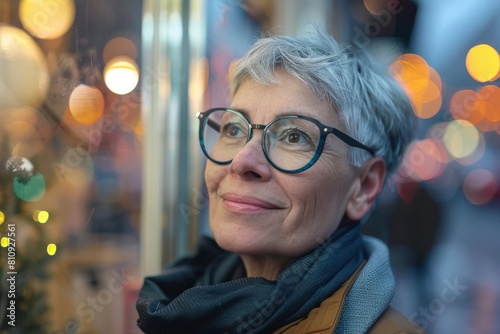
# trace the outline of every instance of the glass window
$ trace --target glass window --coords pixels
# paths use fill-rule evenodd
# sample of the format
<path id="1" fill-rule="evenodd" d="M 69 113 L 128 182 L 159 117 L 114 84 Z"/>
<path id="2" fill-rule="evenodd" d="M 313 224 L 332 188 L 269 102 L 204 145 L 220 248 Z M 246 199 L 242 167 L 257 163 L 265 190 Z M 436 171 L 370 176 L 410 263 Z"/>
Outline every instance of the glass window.
<path id="1" fill-rule="evenodd" d="M 141 94 L 140 84 L 142 1 L 51 0 L 39 1 L 30 0 L 14 1 L 0 1 L 0 221 L 2 289 L 0 311 L 2 330 L 14 327 L 20 333 L 114 333 L 135 332 L 135 294 L 139 271 L 139 239 L 140 233 L 142 149 Z"/>

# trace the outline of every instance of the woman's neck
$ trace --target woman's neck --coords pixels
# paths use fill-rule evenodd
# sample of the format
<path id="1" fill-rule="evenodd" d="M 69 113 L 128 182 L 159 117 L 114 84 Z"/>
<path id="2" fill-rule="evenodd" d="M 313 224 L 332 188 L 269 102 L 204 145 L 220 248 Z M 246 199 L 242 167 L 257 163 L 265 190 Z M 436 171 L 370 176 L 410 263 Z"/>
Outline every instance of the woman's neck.
<path id="1" fill-rule="evenodd" d="M 269 280 L 276 280 L 281 272 L 290 264 L 296 259 L 292 258 L 265 256 L 258 256 L 254 255 L 240 254 L 246 271 L 246 277 L 263 277 Z"/>

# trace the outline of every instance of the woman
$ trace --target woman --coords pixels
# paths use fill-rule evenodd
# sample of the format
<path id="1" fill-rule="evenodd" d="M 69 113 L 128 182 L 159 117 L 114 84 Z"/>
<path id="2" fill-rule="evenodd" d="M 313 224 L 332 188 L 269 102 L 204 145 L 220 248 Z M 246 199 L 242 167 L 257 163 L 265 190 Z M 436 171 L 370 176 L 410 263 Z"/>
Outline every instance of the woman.
<path id="1" fill-rule="evenodd" d="M 162 275 L 147 278 L 138 300 L 139 326 L 145 333 L 383 333 L 420 332 L 409 321 L 388 307 L 394 290 L 394 283 L 385 246 L 375 239 L 360 236 L 361 221 L 369 212 L 383 185 L 387 174 L 396 168 L 415 128 L 413 112 L 406 96 L 388 76 L 376 70 L 364 55 L 339 45 L 330 37 L 319 31 L 301 38 L 273 37 L 260 39 L 238 63 L 231 78 L 232 103 L 229 108 L 215 108 L 199 114 L 201 147 L 208 159 L 205 174 L 210 203 L 209 218 L 215 241 L 205 237 L 194 255 L 171 264 Z"/>

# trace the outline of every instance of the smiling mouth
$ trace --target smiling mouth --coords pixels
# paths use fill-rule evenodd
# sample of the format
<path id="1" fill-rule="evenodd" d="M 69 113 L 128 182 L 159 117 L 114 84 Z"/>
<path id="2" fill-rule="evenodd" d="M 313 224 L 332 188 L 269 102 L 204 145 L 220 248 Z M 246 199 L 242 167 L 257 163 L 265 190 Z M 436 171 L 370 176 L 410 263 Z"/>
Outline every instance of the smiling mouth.
<path id="1" fill-rule="evenodd" d="M 221 196 L 223 201 L 223 205 L 227 210 L 236 212 L 249 213 L 267 212 L 270 210 L 278 210 L 283 208 L 271 202 L 263 200 L 250 196 L 245 196 L 234 194 L 226 194 Z"/>

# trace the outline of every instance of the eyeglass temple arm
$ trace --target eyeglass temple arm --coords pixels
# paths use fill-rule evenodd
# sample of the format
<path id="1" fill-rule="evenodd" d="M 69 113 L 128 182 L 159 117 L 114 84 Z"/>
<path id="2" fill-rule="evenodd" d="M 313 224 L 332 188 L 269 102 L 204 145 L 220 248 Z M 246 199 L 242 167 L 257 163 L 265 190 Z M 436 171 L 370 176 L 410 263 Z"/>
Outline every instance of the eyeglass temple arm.
<path id="1" fill-rule="evenodd" d="M 365 145 L 364 145 L 348 135 L 339 130 L 335 128 L 329 128 L 329 131 L 335 135 L 340 139 L 349 145 L 353 147 L 355 147 L 363 149 L 367 151 L 373 156 L 375 156 L 375 151 L 371 148 Z"/>
<path id="2" fill-rule="evenodd" d="M 207 119 L 207 125 L 208 125 L 213 129 L 219 133 L 220 131 L 220 124 L 219 124 L 216 122 L 210 119 Z"/>

